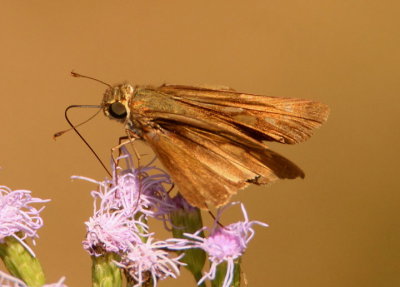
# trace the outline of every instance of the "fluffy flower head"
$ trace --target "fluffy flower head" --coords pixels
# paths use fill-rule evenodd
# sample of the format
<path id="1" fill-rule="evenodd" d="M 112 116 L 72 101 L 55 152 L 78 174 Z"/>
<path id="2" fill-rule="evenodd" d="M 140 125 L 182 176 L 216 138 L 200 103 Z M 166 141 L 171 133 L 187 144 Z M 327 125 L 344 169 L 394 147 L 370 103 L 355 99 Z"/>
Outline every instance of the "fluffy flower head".
<path id="1" fill-rule="evenodd" d="M 193 234 L 189 233 L 184 234 L 188 239 L 173 239 L 168 241 L 171 243 L 175 243 L 175 246 L 171 247 L 171 249 L 182 250 L 193 248 L 201 248 L 207 253 L 211 263 L 210 270 L 199 280 L 198 284 L 200 284 L 207 279 L 214 280 L 215 278 L 218 265 L 224 262 L 227 262 L 227 272 L 222 287 L 229 287 L 231 284 L 233 279 L 235 262 L 245 251 L 249 242 L 254 235 L 254 229 L 251 227 L 256 224 L 266 227 L 269 225 L 258 221 L 249 221 L 248 216 L 243 204 L 241 204 L 244 220 L 223 227 L 219 227 L 218 223 L 224 210 L 230 206 L 238 204 L 238 201 L 227 205 L 219 209 L 214 225 L 210 230 L 207 228 L 202 228 Z M 205 230 L 209 230 L 210 235 L 205 238 L 198 235 Z"/>
<path id="2" fill-rule="evenodd" d="M 39 198 L 35 198 L 31 196 L 31 192 L 27 190 L 12 190 L 5 186 L 0 186 L 0 242 L 2 242 L 6 236 L 12 236 L 19 240 L 23 240 L 28 237 L 34 239 L 38 237 L 37 230 L 43 226 L 43 221 L 39 214 L 44 208 L 37 209 L 30 205 L 34 203 L 44 203 L 51 200 L 43 200 Z M 22 234 L 22 238 L 17 237 L 16 233 Z"/>
<path id="3" fill-rule="evenodd" d="M 124 213 L 117 211 L 110 213 L 97 213 L 86 222 L 87 232 L 86 238 L 83 242 L 83 247 L 92 255 L 98 256 L 104 254 L 104 252 L 115 252 L 113 253 L 125 252 L 128 248 L 130 242 L 140 241 L 141 240 L 139 236 L 140 232 L 137 228 L 141 223 L 137 220 L 137 224 L 133 224 L 132 220 L 126 217 Z M 143 228 L 147 228 L 145 224 Z"/>
<path id="4" fill-rule="evenodd" d="M 122 261 L 118 265 L 126 269 L 128 273 L 135 282 L 136 286 L 140 286 L 145 282 L 152 278 L 154 286 L 156 286 L 158 280 L 162 280 L 168 277 L 176 278 L 180 274 L 178 266 L 183 265 L 179 260 L 183 255 L 174 258 L 170 258 L 170 254 L 165 250 L 171 246 L 165 241 L 156 241 L 150 236 L 146 242 L 138 242 L 131 244 L 127 253 L 122 256 Z"/>
<path id="5" fill-rule="evenodd" d="M 169 184 L 170 180 L 167 175 L 154 167 L 145 166 L 134 170 L 131 155 L 124 149 L 121 150 L 125 154 L 118 159 L 120 160 L 125 159 L 127 168 L 122 171 L 120 167 L 113 169 L 113 179 L 107 179 L 101 182 L 78 176 L 74 176 L 73 178 L 83 179 L 97 184 L 99 189 L 91 193 L 94 199 L 94 206 L 93 215 L 86 224 L 87 228 L 87 235 L 83 243 L 84 248 L 92 255 L 98 256 L 107 252 L 122 253 L 127 251 L 128 247 L 147 238 L 148 234 L 147 217 L 151 217 L 163 219 L 172 207 L 169 203 L 169 197 L 163 185 L 164 183 Z M 153 173 L 151 176 L 149 172 Z"/>

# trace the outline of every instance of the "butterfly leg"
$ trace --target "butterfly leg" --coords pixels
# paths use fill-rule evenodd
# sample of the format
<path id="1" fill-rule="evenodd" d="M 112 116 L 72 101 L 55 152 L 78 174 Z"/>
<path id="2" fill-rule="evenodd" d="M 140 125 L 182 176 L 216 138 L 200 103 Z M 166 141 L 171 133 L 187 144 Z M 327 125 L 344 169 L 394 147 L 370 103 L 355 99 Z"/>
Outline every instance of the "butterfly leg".
<path id="1" fill-rule="evenodd" d="M 135 133 L 131 131 L 133 130 L 127 129 L 125 131 L 129 140 L 129 142 L 131 145 L 131 147 L 135 154 L 135 156 L 137 160 L 137 165 L 138 169 L 140 166 L 140 162 L 141 158 L 140 155 L 135 147 L 133 143 L 135 139 L 140 139 L 140 137 Z"/>
<path id="2" fill-rule="evenodd" d="M 125 130 L 127 135 L 119 137 L 118 145 L 115 146 L 111 148 L 112 159 L 113 159 L 115 166 L 118 166 L 118 158 L 121 154 L 121 152 L 120 148 L 128 144 L 131 144 L 131 147 L 134 152 L 138 162 L 138 168 L 140 165 L 140 155 L 133 144 L 133 143 L 135 140 L 140 138 L 130 130 Z M 118 157 L 116 158 L 114 157 L 114 153 L 117 149 L 118 151 Z"/>
<path id="3" fill-rule="evenodd" d="M 140 161 L 141 157 L 133 143 L 136 139 L 141 139 L 141 137 L 139 136 L 134 132 L 130 129 L 125 129 L 126 135 L 119 138 L 119 144 L 116 146 L 112 148 L 112 154 L 114 154 L 114 152 L 117 148 L 119 152 L 119 154 L 118 158 L 121 154 L 121 150 L 120 148 L 125 145 L 130 144 L 133 151 L 137 160 L 137 169 L 140 169 Z M 139 200 L 142 190 L 142 182 L 143 181 L 139 180 L 139 187 L 138 200 L 136 201 L 136 205 L 135 210 L 138 208 Z M 116 160 L 115 162 L 116 166 L 118 166 L 118 162 Z M 141 178 L 141 173 L 139 173 L 139 178 Z"/>

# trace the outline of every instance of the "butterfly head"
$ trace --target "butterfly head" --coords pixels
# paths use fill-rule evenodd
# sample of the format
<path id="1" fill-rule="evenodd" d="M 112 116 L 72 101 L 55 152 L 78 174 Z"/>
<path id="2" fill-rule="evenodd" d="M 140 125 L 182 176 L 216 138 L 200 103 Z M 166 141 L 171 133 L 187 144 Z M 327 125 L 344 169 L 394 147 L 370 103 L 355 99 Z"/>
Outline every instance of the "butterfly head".
<path id="1" fill-rule="evenodd" d="M 129 115 L 129 104 L 132 97 L 134 93 L 134 87 L 131 85 L 126 83 L 122 84 L 113 86 L 106 90 L 103 98 L 102 105 L 105 115 L 111 119 L 114 119 L 123 123 Z"/>

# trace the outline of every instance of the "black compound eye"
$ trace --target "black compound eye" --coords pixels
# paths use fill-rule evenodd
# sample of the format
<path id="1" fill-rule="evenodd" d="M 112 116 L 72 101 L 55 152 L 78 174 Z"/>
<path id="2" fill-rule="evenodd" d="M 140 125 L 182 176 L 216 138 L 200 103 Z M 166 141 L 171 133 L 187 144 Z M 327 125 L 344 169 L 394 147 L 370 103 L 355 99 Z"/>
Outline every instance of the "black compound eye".
<path id="1" fill-rule="evenodd" d="M 126 117 L 127 115 L 127 113 L 125 107 L 122 103 L 118 102 L 114 102 L 109 106 L 108 110 L 111 116 L 118 119 L 122 119 Z"/>

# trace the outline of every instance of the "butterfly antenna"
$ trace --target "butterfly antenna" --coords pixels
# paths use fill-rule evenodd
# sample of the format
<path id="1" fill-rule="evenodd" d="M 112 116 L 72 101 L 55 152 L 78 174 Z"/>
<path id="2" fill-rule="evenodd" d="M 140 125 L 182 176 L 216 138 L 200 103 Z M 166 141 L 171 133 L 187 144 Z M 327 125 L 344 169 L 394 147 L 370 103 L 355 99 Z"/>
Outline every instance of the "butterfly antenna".
<path id="1" fill-rule="evenodd" d="M 105 82 L 95 78 L 88 76 L 77 73 L 73 71 L 71 71 L 71 75 L 74 77 L 77 77 L 84 78 L 96 81 L 105 85 L 111 88 L 113 87 L 109 84 Z"/>
<path id="2" fill-rule="evenodd" d="M 80 108 L 84 107 L 89 108 L 100 108 L 98 112 L 95 114 L 96 116 L 101 109 L 101 106 L 95 105 L 70 105 L 72 106 L 68 106 L 65 111 L 65 116 L 66 120 L 71 127 L 71 129 L 73 129 L 81 139 L 87 146 L 91 151 L 109 175 L 112 177 L 112 175 L 100 158 L 90 145 L 80 133 L 68 118 L 68 110 L 74 108 Z M 56 135 L 60 133 L 56 133 L 55 135 Z M 90 117 L 93 118 L 94 116 Z M 83 124 L 82 122 L 80 125 Z"/>
<path id="3" fill-rule="evenodd" d="M 92 106 L 90 105 L 89 107 L 96 107 L 100 109 L 94 114 L 90 117 L 84 121 L 76 125 L 75 124 L 75 129 L 76 128 L 86 123 L 92 119 L 96 116 L 98 115 L 101 110 L 101 106 L 97 105 L 98 106 Z M 74 129 L 72 128 L 71 128 L 61 131 L 58 132 L 53 135 L 53 139 L 56 140 L 57 138 L 65 133 L 70 131 Z M 82 105 L 79 107 L 88 107 L 87 105 Z"/>

